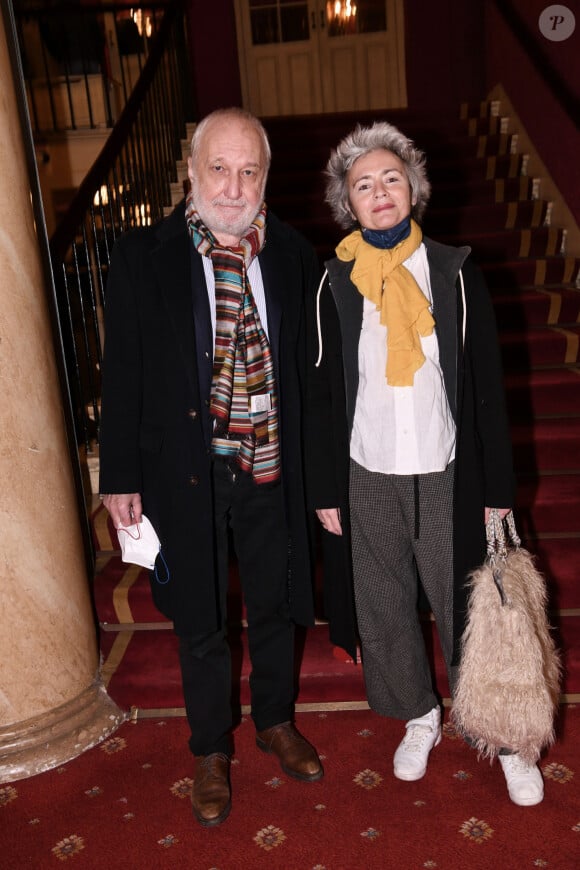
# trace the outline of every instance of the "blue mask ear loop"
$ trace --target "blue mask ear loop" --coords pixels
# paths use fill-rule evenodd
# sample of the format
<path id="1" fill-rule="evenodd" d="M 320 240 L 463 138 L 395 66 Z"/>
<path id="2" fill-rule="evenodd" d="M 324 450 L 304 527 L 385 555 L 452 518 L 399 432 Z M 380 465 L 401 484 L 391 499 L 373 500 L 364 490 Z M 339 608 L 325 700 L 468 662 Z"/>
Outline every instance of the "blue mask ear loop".
<path id="1" fill-rule="evenodd" d="M 170 578 L 170 572 L 168 566 L 161 550 L 160 550 L 157 558 L 162 560 L 163 565 L 165 572 L 165 579 L 160 579 L 158 572 L 157 559 L 155 563 L 154 570 L 155 579 L 159 585 L 165 585 L 169 582 Z"/>

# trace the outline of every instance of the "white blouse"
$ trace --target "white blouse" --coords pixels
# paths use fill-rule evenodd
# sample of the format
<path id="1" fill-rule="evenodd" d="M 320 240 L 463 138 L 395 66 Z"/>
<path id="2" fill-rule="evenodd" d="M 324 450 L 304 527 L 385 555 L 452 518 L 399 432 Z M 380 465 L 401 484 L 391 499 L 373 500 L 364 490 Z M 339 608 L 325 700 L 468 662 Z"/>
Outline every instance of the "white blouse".
<path id="1" fill-rule="evenodd" d="M 351 457 L 369 471 L 391 474 L 408 475 L 443 471 L 454 458 L 455 448 L 455 426 L 446 396 L 443 375 L 439 362 L 439 351 L 435 328 L 432 335 L 420 338 L 425 361 L 421 368 L 415 372 L 413 387 L 392 387 L 386 382 L 387 330 L 380 322 L 380 314 L 373 302 L 364 298 L 362 329 L 359 344 L 359 383 L 350 448 Z M 411 272 L 425 296 L 432 302 L 426 248 L 422 245 L 404 262 L 405 267 Z"/>

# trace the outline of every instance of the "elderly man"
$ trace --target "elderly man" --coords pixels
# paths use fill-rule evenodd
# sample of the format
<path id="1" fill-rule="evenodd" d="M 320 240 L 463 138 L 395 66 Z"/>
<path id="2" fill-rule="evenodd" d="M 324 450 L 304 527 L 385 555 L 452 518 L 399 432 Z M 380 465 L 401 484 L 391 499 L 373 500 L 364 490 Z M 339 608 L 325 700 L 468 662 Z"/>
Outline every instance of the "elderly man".
<path id="1" fill-rule="evenodd" d="M 231 808 L 229 769 L 232 751 L 231 666 L 227 636 L 228 536 L 232 533 L 247 612 L 252 717 L 259 749 L 276 755 L 285 774 L 310 783 L 324 776 L 317 752 L 294 727 L 294 623 L 312 625 L 313 609 L 302 470 L 301 406 L 306 356 L 304 329 L 305 309 L 316 288 L 319 267 L 313 250 L 299 234 L 269 214 L 263 198 L 271 154 L 266 134 L 258 119 L 239 109 L 223 109 L 209 115 L 196 127 L 188 167 L 191 190 L 188 200 L 157 226 L 139 229 L 120 238 L 113 253 L 107 292 L 100 451 L 102 499 L 117 528 L 141 522 L 142 512 L 152 521 L 162 547 L 151 582 L 155 604 L 173 623 L 178 637 L 185 704 L 191 733 L 190 748 L 196 759 L 192 801 L 195 818 L 206 827 L 224 822 Z"/>

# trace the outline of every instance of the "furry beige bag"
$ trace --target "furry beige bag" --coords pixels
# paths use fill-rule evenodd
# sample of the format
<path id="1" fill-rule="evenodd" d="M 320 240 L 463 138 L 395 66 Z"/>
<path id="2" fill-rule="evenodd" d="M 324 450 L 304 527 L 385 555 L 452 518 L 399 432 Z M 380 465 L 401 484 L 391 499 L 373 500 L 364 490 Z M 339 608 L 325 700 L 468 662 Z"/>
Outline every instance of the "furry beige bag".
<path id="1" fill-rule="evenodd" d="M 537 761 L 543 748 L 554 742 L 554 717 L 559 698 L 560 676 L 560 659 L 551 636 L 546 614 L 546 592 L 544 580 L 535 567 L 533 557 L 521 546 L 511 511 L 503 522 L 496 511 L 492 511 L 487 527 L 488 555 L 484 564 L 471 574 L 467 625 L 462 641 L 462 654 L 451 718 L 481 755 L 492 758 L 503 748 L 516 752 L 530 764 Z M 506 540 L 504 522 L 507 527 L 511 545 Z"/>

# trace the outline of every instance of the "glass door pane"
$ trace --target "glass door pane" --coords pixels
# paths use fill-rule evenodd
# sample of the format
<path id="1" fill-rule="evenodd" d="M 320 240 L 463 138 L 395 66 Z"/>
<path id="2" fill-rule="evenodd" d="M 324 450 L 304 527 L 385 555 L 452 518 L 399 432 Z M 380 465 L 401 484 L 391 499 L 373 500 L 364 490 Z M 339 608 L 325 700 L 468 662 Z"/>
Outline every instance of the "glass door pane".
<path id="1" fill-rule="evenodd" d="M 387 27 L 386 4 L 385 0 L 326 0 L 326 16 L 328 35 L 332 37 L 386 31 Z"/>
<path id="2" fill-rule="evenodd" d="M 303 0 L 249 0 L 249 4 L 252 38 L 253 45 L 262 45 L 276 43 L 283 43 L 308 40 L 310 38 L 308 16 L 308 3 Z"/>

